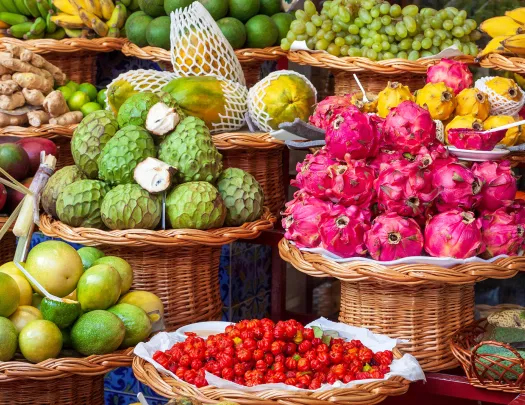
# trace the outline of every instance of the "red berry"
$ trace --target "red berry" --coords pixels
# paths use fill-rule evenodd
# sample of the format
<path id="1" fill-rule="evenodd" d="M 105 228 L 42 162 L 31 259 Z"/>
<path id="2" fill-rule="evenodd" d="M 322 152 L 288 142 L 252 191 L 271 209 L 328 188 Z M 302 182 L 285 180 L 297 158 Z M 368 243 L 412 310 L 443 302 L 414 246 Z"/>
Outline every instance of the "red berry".
<path id="1" fill-rule="evenodd" d="M 298 351 L 303 354 L 309 351 L 312 347 L 312 343 L 308 340 L 305 340 L 301 342 L 298 347 Z"/>

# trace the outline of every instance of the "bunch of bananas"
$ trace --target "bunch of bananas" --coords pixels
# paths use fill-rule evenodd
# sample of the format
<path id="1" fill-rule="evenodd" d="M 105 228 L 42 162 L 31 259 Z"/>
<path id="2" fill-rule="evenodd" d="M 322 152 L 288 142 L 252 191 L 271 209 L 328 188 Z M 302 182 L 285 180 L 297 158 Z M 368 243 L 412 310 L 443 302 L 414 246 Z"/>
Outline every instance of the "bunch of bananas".
<path id="1" fill-rule="evenodd" d="M 521 56 L 525 55 L 525 7 L 521 7 L 510 11 L 506 11 L 504 16 L 499 16 L 491 18 L 480 24 L 480 29 L 492 38 L 483 50 L 477 55 L 477 59 L 480 59 L 487 55 L 492 53 Z"/>

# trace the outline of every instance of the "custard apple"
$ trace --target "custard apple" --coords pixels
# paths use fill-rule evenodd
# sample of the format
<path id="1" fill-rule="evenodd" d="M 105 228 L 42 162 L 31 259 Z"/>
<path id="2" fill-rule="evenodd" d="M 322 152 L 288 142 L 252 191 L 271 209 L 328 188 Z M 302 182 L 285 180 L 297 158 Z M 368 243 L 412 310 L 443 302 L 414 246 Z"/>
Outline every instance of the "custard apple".
<path id="1" fill-rule="evenodd" d="M 217 181 L 217 188 L 222 197 L 227 209 L 227 214 L 225 222 L 225 226 L 239 226 L 247 222 L 252 222 L 260 218 L 263 211 L 264 199 L 263 190 L 255 178 L 250 174 L 238 168 L 228 168 L 222 172 Z"/>
<path id="2" fill-rule="evenodd" d="M 156 156 L 156 149 L 153 139 L 145 129 L 134 125 L 129 125 L 119 130 L 103 149 L 98 160 L 99 170 L 99 178 L 107 182 L 111 185 L 126 184 L 134 183 L 133 175 L 135 167 L 146 158 Z"/>
<path id="3" fill-rule="evenodd" d="M 56 210 L 59 219 L 66 224 L 75 227 L 102 228 L 103 224 L 100 211 L 101 204 L 104 197 L 109 190 L 109 187 L 104 182 L 96 180 L 80 180 L 68 185 L 67 185 L 59 195 L 56 204 Z"/>
<path id="4" fill-rule="evenodd" d="M 135 229 L 154 229 L 160 221 L 162 214 L 162 201 L 160 197 L 151 194 L 136 184 L 126 184 L 117 186 L 107 193 L 102 202 L 101 211 L 102 220 L 107 227 L 112 230 Z"/>
<path id="5" fill-rule="evenodd" d="M 159 159 L 176 168 L 177 172 L 175 178 L 178 183 L 183 183 L 193 181 L 198 181 L 215 182 L 222 169 L 222 156 L 216 148 L 212 140 L 209 130 L 206 125 L 201 119 L 194 117 L 188 117 L 179 123 L 174 132 L 170 133 L 160 145 L 159 152 Z"/>
<path id="6" fill-rule="evenodd" d="M 59 195 L 65 186 L 69 185 L 79 180 L 86 179 L 86 177 L 82 171 L 75 165 L 67 166 L 55 172 L 49 179 L 42 192 L 41 199 L 42 206 L 46 213 L 47 213 L 55 218 L 58 218 L 56 210 L 56 203 Z"/>
<path id="7" fill-rule="evenodd" d="M 205 230 L 212 228 L 217 228 L 222 226 L 226 217 L 226 208 L 222 199 L 217 189 L 210 183 L 200 181 L 198 182 L 190 182 L 179 185 L 170 192 L 166 199 L 166 211 L 170 221 L 171 225 L 174 229 L 184 228 Z"/>
<path id="8" fill-rule="evenodd" d="M 97 162 L 99 155 L 106 144 L 115 134 L 118 130 L 118 123 L 114 116 L 111 112 L 103 110 L 98 110 L 86 116 L 75 130 L 71 142 L 71 151 L 75 164 L 85 173 L 88 178 L 93 179 L 97 178 L 99 169 Z"/>

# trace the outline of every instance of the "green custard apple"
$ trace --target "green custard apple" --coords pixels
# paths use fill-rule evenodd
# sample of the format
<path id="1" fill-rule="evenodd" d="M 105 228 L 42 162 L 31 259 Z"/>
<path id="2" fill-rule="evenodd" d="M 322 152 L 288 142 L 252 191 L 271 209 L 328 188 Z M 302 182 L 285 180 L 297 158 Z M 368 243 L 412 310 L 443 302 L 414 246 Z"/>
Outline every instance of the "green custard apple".
<path id="1" fill-rule="evenodd" d="M 79 180 L 86 179 L 86 177 L 82 171 L 75 165 L 67 166 L 55 172 L 50 178 L 46 184 L 42 193 L 41 200 L 42 206 L 46 213 L 56 218 L 58 218 L 56 210 L 56 202 L 60 193 L 64 187 Z"/>

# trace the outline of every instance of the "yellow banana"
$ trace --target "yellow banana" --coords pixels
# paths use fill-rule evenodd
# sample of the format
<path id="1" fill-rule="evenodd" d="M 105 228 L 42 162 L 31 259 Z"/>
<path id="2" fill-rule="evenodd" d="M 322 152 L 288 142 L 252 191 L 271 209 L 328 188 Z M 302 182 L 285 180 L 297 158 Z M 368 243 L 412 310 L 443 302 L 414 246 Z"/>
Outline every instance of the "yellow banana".
<path id="1" fill-rule="evenodd" d="M 525 55 L 525 34 L 521 34 L 517 35 L 514 35 L 504 40 L 502 43 L 506 50 L 519 55 Z"/>
<path id="2" fill-rule="evenodd" d="M 509 36 L 498 36 L 494 38 L 493 38 L 477 56 L 476 59 L 479 60 L 483 58 L 485 56 L 491 53 L 497 53 L 502 54 L 507 53 L 502 43 L 505 39 L 509 38 Z"/>
<path id="3" fill-rule="evenodd" d="M 79 11 L 79 15 L 85 26 L 89 28 L 93 28 L 92 25 L 92 20 L 99 17 L 97 17 L 92 13 L 82 8 L 80 8 Z"/>
<path id="4" fill-rule="evenodd" d="M 511 17 L 512 19 L 521 24 L 525 24 L 525 7 L 520 7 L 522 8 L 517 8 L 513 10 L 510 10 L 505 12 L 505 16 Z"/>
<path id="5" fill-rule="evenodd" d="M 525 31 L 522 27 L 522 25 L 517 22 L 510 17 L 506 16 L 499 16 L 488 19 L 481 23 L 480 27 L 481 31 L 486 33 L 493 38 L 498 36 L 509 35 L 513 35 L 520 34 Z"/>
<path id="6" fill-rule="evenodd" d="M 121 29 L 124 24 L 126 20 L 127 16 L 127 11 L 125 6 L 121 3 L 120 3 L 118 4 L 117 4 L 112 14 L 111 18 L 107 21 L 107 25 L 111 28 L 116 28 Z"/>
<path id="7" fill-rule="evenodd" d="M 51 19 L 52 22 L 61 27 L 69 29 L 79 29 L 84 27 L 85 25 L 82 19 L 77 15 L 71 15 L 63 13 L 59 13 L 55 16 L 52 16 Z"/>
<path id="8" fill-rule="evenodd" d="M 64 30 L 66 34 L 69 38 L 81 38 L 83 33 L 84 32 L 80 29 L 70 29 L 66 27 L 64 27 Z"/>
<path id="9" fill-rule="evenodd" d="M 100 2 L 102 10 L 102 16 L 106 21 L 110 19 L 115 7 L 115 6 L 112 0 L 100 0 Z"/>
<path id="10" fill-rule="evenodd" d="M 96 33 L 98 36 L 102 37 L 106 37 L 108 33 L 109 29 L 108 25 L 100 19 L 96 17 L 92 19 L 92 28 Z"/>
<path id="11" fill-rule="evenodd" d="M 102 8 L 100 4 L 100 1 L 96 0 L 85 0 L 86 10 L 94 14 L 99 17 L 102 17 Z"/>
<path id="12" fill-rule="evenodd" d="M 64 13 L 72 15 L 78 15 L 78 9 L 68 0 L 52 0 L 54 6 Z"/>

